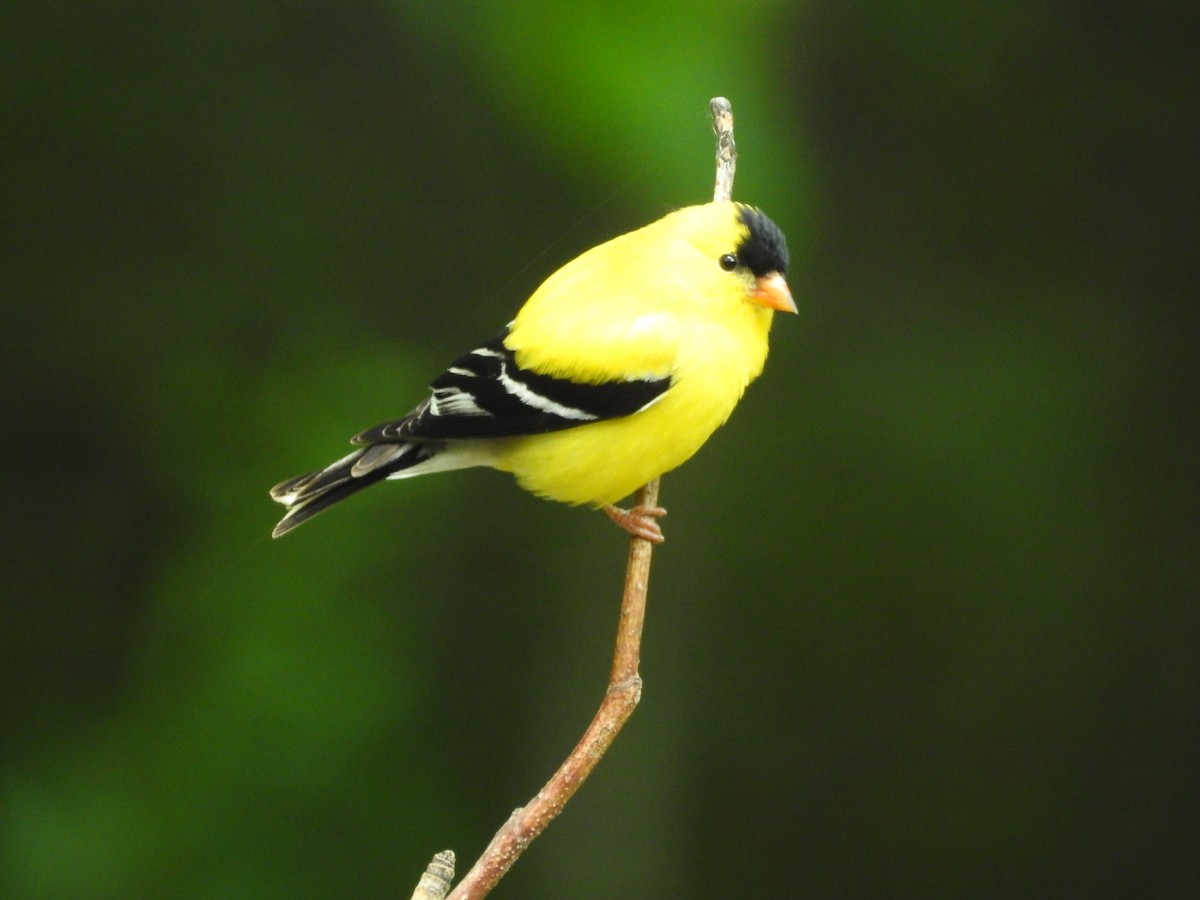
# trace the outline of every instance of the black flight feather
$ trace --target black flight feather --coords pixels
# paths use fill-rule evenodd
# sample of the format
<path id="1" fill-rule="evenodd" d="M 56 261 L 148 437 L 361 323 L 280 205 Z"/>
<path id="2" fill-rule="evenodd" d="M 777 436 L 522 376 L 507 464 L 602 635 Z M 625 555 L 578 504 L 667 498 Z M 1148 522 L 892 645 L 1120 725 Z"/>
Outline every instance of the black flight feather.
<path id="1" fill-rule="evenodd" d="M 455 361 L 431 385 L 431 395 L 404 418 L 368 429 L 353 439 L 355 443 L 421 441 L 530 435 L 550 432 L 602 420 L 626 416 L 636 412 L 658 399 L 671 385 L 671 377 L 583 383 L 522 369 L 504 342 L 508 329 Z"/>

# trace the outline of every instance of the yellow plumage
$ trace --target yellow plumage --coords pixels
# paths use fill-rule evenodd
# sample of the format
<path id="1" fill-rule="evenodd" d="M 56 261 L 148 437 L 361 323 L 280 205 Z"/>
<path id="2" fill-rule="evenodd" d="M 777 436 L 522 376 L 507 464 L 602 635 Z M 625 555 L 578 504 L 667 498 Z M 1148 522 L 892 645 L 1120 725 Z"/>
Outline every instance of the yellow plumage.
<path id="1" fill-rule="evenodd" d="M 625 497 L 646 482 L 684 463 L 728 418 L 749 383 L 763 371 L 773 310 L 747 301 L 756 286 L 752 274 L 722 271 L 717 262 L 722 253 L 735 247 L 748 231 L 735 217 L 734 204 L 719 203 L 683 208 L 649 225 L 591 249 L 557 271 L 530 298 L 518 314 L 505 341 L 523 369 L 590 382 L 642 376 L 673 376 L 673 385 L 660 401 L 633 415 L 546 434 L 508 439 L 497 448 L 495 468 L 512 472 L 522 486 L 536 494 L 567 503 L 604 505 Z"/>
<path id="2" fill-rule="evenodd" d="M 787 251 L 782 232 L 759 211 L 741 204 L 719 202 L 680 209 L 651 224 L 590 249 L 554 273 L 529 298 L 505 332 L 455 361 L 432 385 L 430 397 L 402 419 L 368 430 L 354 440 L 365 446 L 321 470 L 288 480 L 272 489 L 272 497 L 289 508 L 274 532 L 280 536 L 331 504 L 375 482 L 482 464 L 512 473 L 527 491 L 565 503 L 602 505 L 630 532 L 661 541 L 657 526 L 643 515 L 630 517 L 609 506 L 648 481 L 686 461 L 730 415 L 748 384 L 763 371 L 773 310 L 796 311 L 785 281 Z"/>

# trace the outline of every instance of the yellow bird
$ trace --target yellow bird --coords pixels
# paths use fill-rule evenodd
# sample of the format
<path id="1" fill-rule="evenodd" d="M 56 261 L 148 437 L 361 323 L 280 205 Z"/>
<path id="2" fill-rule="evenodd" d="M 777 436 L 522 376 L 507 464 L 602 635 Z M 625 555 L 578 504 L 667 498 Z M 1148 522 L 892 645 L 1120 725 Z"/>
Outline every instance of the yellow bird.
<path id="1" fill-rule="evenodd" d="M 778 227 L 759 210 L 739 203 L 715 202 L 679 209 L 653 223 L 588 250 L 548 277 L 501 333 L 453 362 L 432 384 L 430 395 L 405 417 L 364 431 L 352 440 L 360 447 L 327 467 L 280 483 L 269 493 L 288 510 L 272 534 L 278 538 L 327 507 L 376 482 L 482 465 L 512 473 L 523 488 L 548 499 L 600 507 L 627 532 L 660 543 L 659 507 L 619 510 L 613 503 L 689 459 L 728 418 L 746 387 L 764 369 L 773 310 L 797 311 L 784 277 L 788 262 L 787 242 Z"/>

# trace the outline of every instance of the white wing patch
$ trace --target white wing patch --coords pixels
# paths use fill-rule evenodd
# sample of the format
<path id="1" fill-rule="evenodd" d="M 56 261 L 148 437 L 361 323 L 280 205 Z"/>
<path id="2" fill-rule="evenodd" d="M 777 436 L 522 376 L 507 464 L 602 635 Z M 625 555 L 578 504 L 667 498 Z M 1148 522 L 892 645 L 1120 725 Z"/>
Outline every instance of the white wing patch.
<path id="1" fill-rule="evenodd" d="M 497 377 L 507 393 L 515 397 L 527 406 L 541 412 L 576 421 L 595 421 L 599 416 L 558 403 L 534 391 L 523 383 L 509 376 L 506 365 L 503 361 Z"/>
<path id="2" fill-rule="evenodd" d="M 492 413 L 480 407 L 475 396 L 471 393 L 455 387 L 434 388 L 427 402 L 427 407 L 430 413 L 435 416 L 486 416 L 493 417 Z"/>

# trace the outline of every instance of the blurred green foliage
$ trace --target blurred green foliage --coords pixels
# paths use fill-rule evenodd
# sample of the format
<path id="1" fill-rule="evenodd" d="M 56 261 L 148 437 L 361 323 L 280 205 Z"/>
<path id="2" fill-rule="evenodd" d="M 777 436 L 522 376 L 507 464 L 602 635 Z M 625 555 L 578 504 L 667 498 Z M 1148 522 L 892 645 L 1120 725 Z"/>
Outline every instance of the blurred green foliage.
<path id="1" fill-rule="evenodd" d="M 499 888 L 499 897 L 1197 896 L 1200 892 L 1198 393 L 1196 12 L 1168 3 L 914 4 L 628 2 L 150 4 L 123 0 L 99 5 L 9 4 L 2 16 L 3 386 L 7 599 L 0 609 L 0 896 L 20 898 L 407 896 L 432 852 L 453 846 L 464 866 L 562 758 L 589 719 L 605 682 L 625 545 L 602 516 L 532 500 L 495 472 L 468 472 L 374 489 L 276 544 L 268 485 L 333 458 L 353 432 L 408 410 L 443 363 L 498 327 L 545 274 L 589 245 L 709 194 L 712 176 L 706 100 L 717 93 L 733 99 L 741 158 L 735 195 L 765 207 L 791 237 L 799 318 L 777 321 L 770 364 L 731 422 L 693 462 L 664 480 L 668 542 L 655 556 L 642 708 L 591 782 Z"/>

